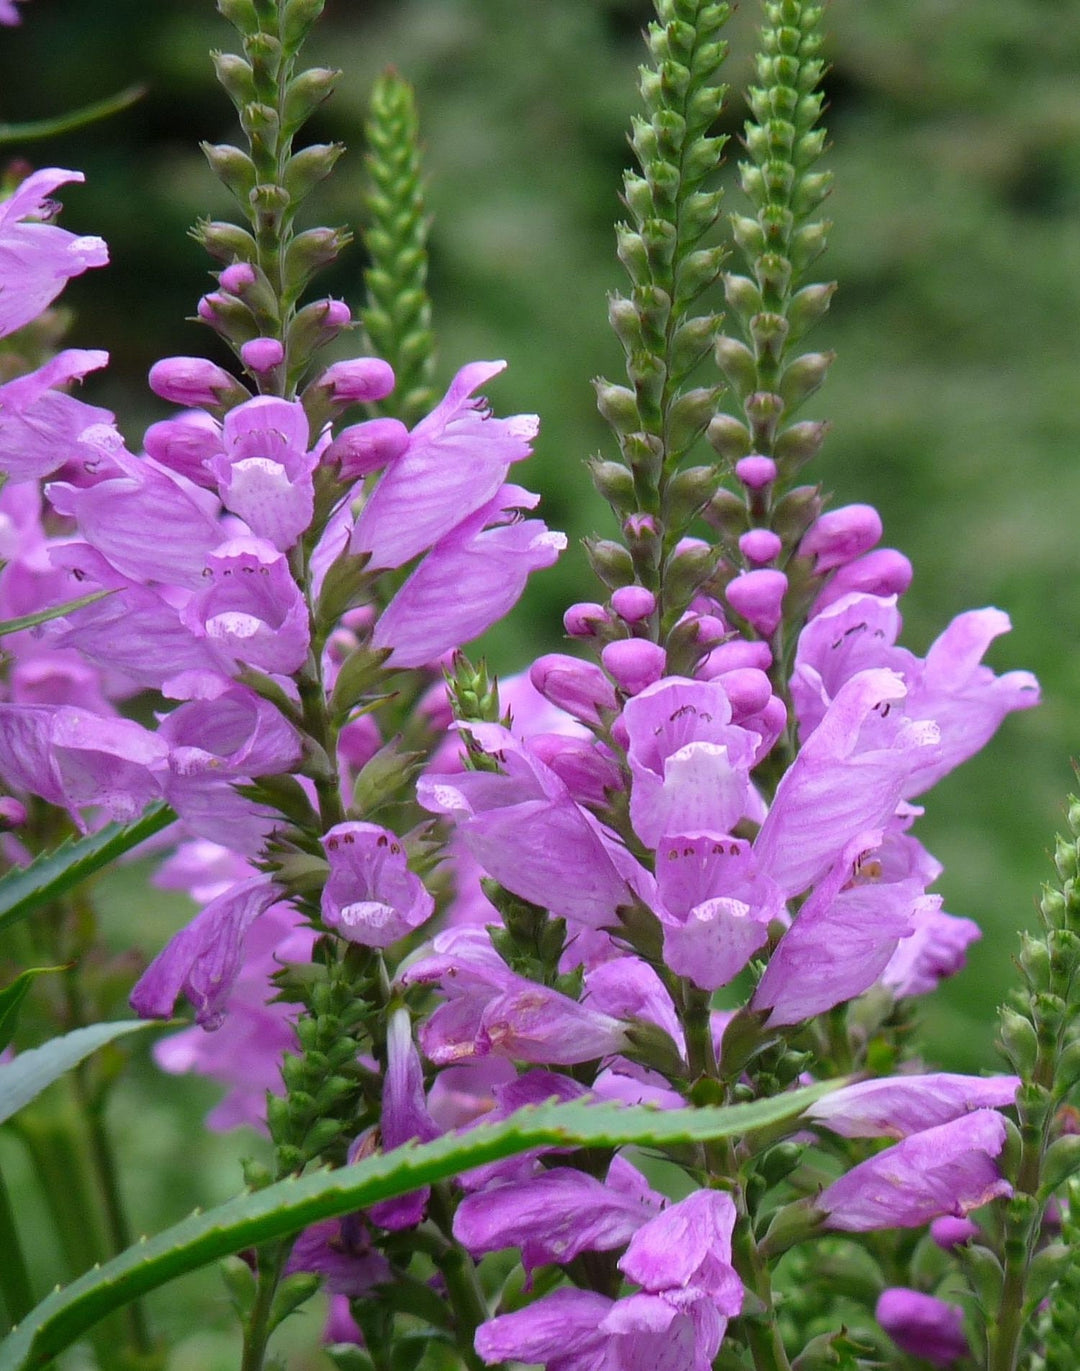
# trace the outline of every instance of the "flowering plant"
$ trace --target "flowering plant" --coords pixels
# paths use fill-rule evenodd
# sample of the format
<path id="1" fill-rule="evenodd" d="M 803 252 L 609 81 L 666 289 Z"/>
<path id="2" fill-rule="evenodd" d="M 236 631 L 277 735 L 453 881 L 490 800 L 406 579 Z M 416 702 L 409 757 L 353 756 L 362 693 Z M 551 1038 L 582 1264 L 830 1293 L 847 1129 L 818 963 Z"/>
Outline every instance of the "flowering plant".
<path id="1" fill-rule="evenodd" d="M 1068 1099 L 1077 1074 L 1071 989 L 1078 956 L 1080 803 L 1072 802 L 1038 936 L 1024 937 L 1021 992 L 1000 1018 L 1008 1075 L 932 1071 L 914 1038 L 919 1001 L 960 970 L 979 926 L 942 909 L 940 866 L 915 835 L 922 797 L 1040 694 L 1029 671 L 994 672 L 982 659 L 1010 621 L 995 607 L 960 613 L 921 656 L 900 645 L 900 602 L 914 574 L 870 504 L 834 506 L 800 475 L 826 442 L 827 424 L 795 415 L 824 383 L 833 354 L 798 348 L 828 310 L 835 284 L 809 279 L 826 243 L 821 7 L 806 0 L 764 0 L 736 212 L 722 216 L 724 3 L 656 0 L 616 239 L 628 286 L 608 300 L 626 382 L 595 382 L 612 449 L 589 467 L 615 528 L 585 545 L 599 587 L 564 612 L 573 652 L 544 653 L 501 682 L 464 654 L 566 546 L 510 472 L 529 457 L 540 420 L 500 415 L 485 397 L 505 363 L 469 360 L 437 394 L 416 113 L 408 85 L 390 72 L 375 85 L 369 122 L 365 305 L 305 293 L 348 244 L 345 230 L 298 225 L 302 203 L 338 160 L 338 144 L 293 142 L 339 77 L 299 58 L 323 0 L 217 0 L 242 49 L 213 59 L 246 141 L 204 147 L 245 222 L 201 220 L 195 235 L 219 265 L 197 311 L 231 361 L 169 355 L 150 369 L 150 389 L 173 408 L 130 451 L 113 414 L 65 388 L 108 364 L 104 351 L 53 348 L 51 306 L 69 278 L 106 263 L 105 244 L 59 227 L 50 194 L 81 174 L 52 167 L 24 176 L 0 208 L 0 325 L 10 365 L 0 396 L 3 846 L 0 931 L 27 962 L 0 992 L 0 1104 L 47 1175 L 85 1146 L 70 1200 L 52 1192 L 74 1279 L 36 1305 L 19 1204 L 0 1187 L 8 1334 L 0 1367 L 42 1366 L 86 1333 L 101 1367 L 169 1364 L 139 1298 L 177 1275 L 217 1259 L 242 1328 L 244 1371 L 262 1367 L 275 1330 L 322 1289 L 327 1355 L 342 1369 L 539 1363 L 557 1370 L 934 1366 L 1067 1367 L 1074 1324 L 1071 1177 L 1080 1164 Z M 125 1038 L 190 1009 L 194 1021 L 155 1042 L 157 1066 L 222 1083 L 210 1129 L 255 1128 L 269 1148 L 244 1163 L 244 1193 L 133 1245 L 103 1114 Z M 83 882 L 136 848 L 152 861 L 154 886 L 189 893 L 199 911 L 138 970 L 104 948 Z M 55 976 L 55 1037 L 34 1045 L 22 1006 Z M 68 1071 L 77 1115 L 61 1132 L 39 1096 Z M 113 1017 L 128 990 L 136 1019 Z"/>

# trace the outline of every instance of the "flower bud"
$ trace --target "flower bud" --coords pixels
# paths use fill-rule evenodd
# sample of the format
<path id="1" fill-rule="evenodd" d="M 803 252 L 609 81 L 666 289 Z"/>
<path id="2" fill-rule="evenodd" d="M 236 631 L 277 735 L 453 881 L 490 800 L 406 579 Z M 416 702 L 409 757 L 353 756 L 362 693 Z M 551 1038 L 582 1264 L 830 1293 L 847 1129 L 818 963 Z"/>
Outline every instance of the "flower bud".
<path id="1" fill-rule="evenodd" d="M 784 369 L 780 382 L 780 393 L 789 412 L 796 408 L 820 388 L 825 379 L 828 369 L 835 357 L 835 353 L 830 351 L 804 354 L 796 358 Z"/>
<path id="2" fill-rule="evenodd" d="M 244 36 L 249 36 L 258 32 L 260 22 L 253 0 L 217 0 L 217 8 L 220 14 Z"/>
<path id="3" fill-rule="evenodd" d="M 255 268 L 247 261 L 238 261 L 232 263 L 219 273 L 218 279 L 222 290 L 241 297 L 247 288 L 254 284 L 256 277 Z"/>
<path id="4" fill-rule="evenodd" d="M 757 383 L 757 365 L 753 354 L 746 345 L 722 334 L 717 340 L 715 347 L 715 353 L 717 365 L 739 395 L 744 398 L 755 390 Z"/>
<path id="5" fill-rule="evenodd" d="M 234 260 L 253 261 L 257 254 L 257 245 L 250 233 L 236 225 L 222 221 L 203 220 L 198 222 L 192 234 L 208 253 L 222 261 L 229 262 Z"/>
<path id="6" fill-rule="evenodd" d="M 286 51 L 295 52 L 312 24 L 320 17 L 325 5 L 325 0 L 286 0 L 282 17 L 282 34 Z"/>
<path id="7" fill-rule="evenodd" d="M 602 649 L 601 659 L 605 668 L 623 691 L 631 697 L 662 678 L 666 668 L 666 653 L 662 647 L 645 639 L 632 638 L 613 641 Z"/>
<path id="8" fill-rule="evenodd" d="M 611 621 L 604 607 L 594 602 L 580 602 L 570 606 L 563 616 L 563 623 L 567 635 L 574 638 L 582 638 L 595 637 L 601 628 L 610 625 Z"/>
<path id="9" fill-rule="evenodd" d="M 286 90 L 283 114 L 283 133 L 290 135 L 300 128 L 310 116 L 331 94 L 342 72 L 330 68 L 314 67 L 301 72 L 290 81 Z"/>
<path id="10" fill-rule="evenodd" d="M 859 557 L 877 544 L 882 536 L 883 528 L 880 516 L 872 506 L 864 504 L 855 504 L 822 513 L 805 534 L 799 546 L 799 556 L 816 557 L 815 572 L 821 575 Z"/>
<path id="11" fill-rule="evenodd" d="M 874 1312 L 877 1321 L 901 1351 L 926 1360 L 936 1367 L 947 1367 L 970 1352 L 963 1329 L 963 1312 L 961 1307 L 907 1288 L 891 1287 L 882 1292 Z"/>
<path id="12" fill-rule="evenodd" d="M 611 683 L 597 665 L 565 654 L 554 653 L 540 657 L 530 666 L 529 675 L 533 687 L 550 702 L 585 723 L 594 724 L 601 722 L 601 710 L 617 711 L 618 703 Z"/>
<path id="13" fill-rule="evenodd" d="M 620 618 L 628 624 L 635 624 L 649 617 L 656 609 L 656 598 L 652 591 L 641 585 L 629 585 L 618 589 L 611 595 L 611 605 Z"/>
<path id="14" fill-rule="evenodd" d="M 796 469 L 817 455 L 821 448 L 830 425 L 826 422 L 814 421 L 804 421 L 792 425 L 780 432 L 776 438 L 774 451 L 777 459 L 786 469 Z"/>
<path id="15" fill-rule="evenodd" d="M 584 539 L 585 552 L 594 571 L 601 581 L 610 588 L 634 583 L 635 571 L 632 558 L 626 548 L 612 540 L 600 539 Z"/>
<path id="16" fill-rule="evenodd" d="M 630 470 L 619 462 L 602 460 L 595 458 L 588 463 L 590 475 L 597 491 L 618 513 L 624 516 L 636 507 L 636 495 L 633 476 Z"/>
<path id="17" fill-rule="evenodd" d="M 313 274 L 322 268 L 333 263 L 350 240 L 348 232 L 337 229 L 318 227 L 299 233 L 290 243 L 285 255 L 283 269 L 283 282 L 287 295 L 298 296 Z"/>
<path id="18" fill-rule="evenodd" d="M 752 454 L 738 461 L 735 467 L 735 474 L 742 484 L 751 490 L 759 490 L 765 488 L 776 480 L 778 469 L 774 460 L 766 456 Z"/>
<path id="19" fill-rule="evenodd" d="M 725 299 L 729 307 L 737 312 L 741 317 L 748 319 L 762 311 L 763 303 L 760 289 L 751 279 L 740 275 L 724 273 L 723 280 Z"/>
<path id="20" fill-rule="evenodd" d="M 332 402 L 337 405 L 372 402 L 385 398 L 394 389 L 395 379 L 393 370 L 387 362 L 375 357 L 365 357 L 334 363 L 323 372 L 316 383 L 319 389 L 327 391 Z"/>
<path id="21" fill-rule="evenodd" d="M 945 1215 L 931 1221 L 929 1232 L 934 1243 L 943 1250 L 950 1251 L 977 1236 L 981 1231 L 977 1223 L 967 1218 Z"/>
<path id="22" fill-rule="evenodd" d="M 749 514 L 745 501 L 732 491 L 720 486 L 702 512 L 702 517 L 712 528 L 729 540 L 734 541 L 747 527 Z"/>
<path id="23" fill-rule="evenodd" d="M 1028 1018 L 1015 1010 L 1003 1005 L 999 1010 L 1001 1041 L 1005 1054 L 1019 1075 L 1030 1078 L 1038 1055 L 1038 1041 L 1035 1029 Z"/>
<path id="24" fill-rule="evenodd" d="M 312 144 L 290 157 L 286 163 L 282 177 L 283 185 L 293 206 L 304 199 L 316 185 L 328 175 L 344 150 L 343 143 Z"/>
<path id="25" fill-rule="evenodd" d="M 764 671 L 751 667 L 741 667 L 713 677 L 723 688 L 732 706 L 733 722 L 738 723 L 747 718 L 759 714 L 768 703 L 772 695 L 772 687 L 768 676 Z"/>
<path id="26" fill-rule="evenodd" d="M 215 407 L 231 405 L 250 398 L 250 392 L 227 371 L 206 359 L 194 357 L 172 357 L 161 360 L 151 368 L 148 379 L 150 387 L 160 398 L 185 407 Z"/>
<path id="27" fill-rule="evenodd" d="M 222 52 L 213 52 L 211 57 L 215 70 L 215 77 L 228 94 L 235 105 L 239 107 L 255 99 L 255 90 L 251 65 L 237 54 Z"/>
<path id="28" fill-rule="evenodd" d="M 7 832 L 22 826 L 26 822 L 27 816 L 26 808 L 19 800 L 9 796 L 0 796 L 0 832 Z"/>
<path id="29" fill-rule="evenodd" d="M 883 548 L 873 551 L 841 566 L 833 575 L 811 608 L 811 617 L 848 593 L 859 592 L 883 597 L 903 594 L 910 584 L 913 573 L 910 561 L 896 549 Z"/>
<path id="30" fill-rule="evenodd" d="M 798 291 L 790 300 L 787 311 L 790 330 L 789 338 L 793 341 L 803 335 L 828 311 L 832 297 L 836 289 L 836 282 L 825 284 L 815 284 L 809 285 Z"/>
<path id="31" fill-rule="evenodd" d="M 716 468 L 711 466 L 696 466 L 677 471 L 668 484 L 664 501 L 664 515 L 670 527 L 682 528 L 694 518 L 710 500 L 718 487 L 718 473 Z"/>
<path id="32" fill-rule="evenodd" d="M 371 420 L 348 427 L 333 441 L 324 454 L 324 462 L 339 464 L 340 478 L 344 482 L 352 482 L 386 466 L 397 459 L 406 451 L 409 441 L 408 428 L 399 420 L 387 417 Z"/>
<path id="33" fill-rule="evenodd" d="M 597 398 L 597 406 L 602 416 L 617 433 L 629 433 L 641 427 L 635 393 L 626 387 L 613 384 L 598 377 L 594 382 Z"/>
<path id="34" fill-rule="evenodd" d="M 727 586 L 725 594 L 729 604 L 758 632 L 767 637 L 773 633 L 779 624 L 782 616 L 783 598 L 787 588 L 787 577 L 781 572 L 774 570 L 754 570 L 737 575 Z"/>
<path id="35" fill-rule="evenodd" d="M 749 453 L 751 449 L 750 434 L 746 426 L 732 416 L 722 413 L 714 416 L 706 430 L 706 439 L 716 452 L 728 461 L 735 462 Z"/>
<path id="36" fill-rule="evenodd" d="M 822 503 L 818 487 L 800 486 L 789 491 L 777 504 L 773 512 L 772 523 L 774 529 L 788 545 L 795 543 L 820 514 Z"/>
<path id="37" fill-rule="evenodd" d="M 201 148 L 214 173 L 242 204 L 246 204 L 256 184 L 257 178 L 254 163 L 248 155 L 232 145 L 215 145 L 203 142 Z"/>
<path id="38" fill-rule="evenodd" d="M 742 535 L 738 544 L 740 550 L 747 561 L 757 564 L 763 564 L 773 560 L 782 550 L 783 544 L 779 536 L 770 530 L 762 528 L 755 528 Z"/>
<path id="39" fill-rule="evenodd" d="M 284 347 L 277 338 L 259 337 L 244 343 L 240 350 L 241 359 L 250 370 L 257 374 L 265 373 L 280 365 L 284 359 Z"/>

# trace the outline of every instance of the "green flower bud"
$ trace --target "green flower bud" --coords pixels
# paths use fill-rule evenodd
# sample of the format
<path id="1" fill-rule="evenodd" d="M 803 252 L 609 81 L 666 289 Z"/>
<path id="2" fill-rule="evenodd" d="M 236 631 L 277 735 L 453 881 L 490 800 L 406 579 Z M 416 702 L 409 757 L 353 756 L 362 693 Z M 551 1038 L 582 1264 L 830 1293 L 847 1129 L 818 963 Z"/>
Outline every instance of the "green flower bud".
<path id="1" fill-rule="evenodd" d="M 1055 1098 L 1063 1099 L 1080 1078 L 1080 1040 L 1071 1042 L 1059 1058 L 1055 1074 Z"/>
<path id="2" fill-rule="evenodd" d="M 785 1179 L 799 1164 L 805 1151 L 805 1146 L 796 1142 L 785 1140 L 770 1148 L 757 1163 L 758 1169 L 769 1189 Z"/>
<path id="3" fill-rule="evenodd" d="M 689 373 L 697 363 L 714 344 L 720 325 L 720 317 L 715 315 L 692 317 L 676 329 L 671 341 L 671 372 L 673 379 L 678 379 Z"/>
<path id="4" fill-rule="evenodd" d="M 620 438 L 620 445 L 625 460 L 638 481 L 642 481 L 650 488 L 655 487 L 663 467 L 664 455 L 663 445 L 656 436 L 640 432 L 635 432 Z M 637 506 L 637 496 L 634 505 L 626 512 L 631 513 Z"/>
<path id="5" fill-rule="evenodd" d="M 588 466 L 592 481 L 599 494 L 606 500 L 622 518 L 636 509 L 637 499 L 632 473 L 621 463 L 603 460 L 597 457 L 590 460 Z"/>
<path id="6" fill-rule="evenodd" d="M 717 388 L 694 388 L 679 396 L 669 408 L 668 415 L 667 440 L 671 453 L 682 453 L 695 441 L 711 418 L 719 392 Z"/>
<path id="7" fill-rule="evenodd" d="M 312 25 L 322 13 L 325 5 L 325 0 L 286 0 L 282 16 L 282 33 L 286 50 L 295 53 Z"/>
<path id="8" fill-rule="evenodd" d="M 217 0 L 217 11 L 243 35 L 249 36 L 259 31 L 260 21 L 253 0 Z"/>
<path id="9" fill-rule="evenodd" d="M 282 48 L 278 38 L 261 28 L 260 31 L 251 35 L 243 44 L 244 50 L 252 65 L 258 87 L 269 90 L 276 89 L 278 71 L 282 58 Z"/>
<path id="10" fill-rule="evenodd" d="M 677 275 L 677 303 L 681 306 L 689 303 L 717 280 L 723 263 L 727 256 L 726 248 L 720 246 L 695 250 L 688 254 L 680 263 Z"/>
<path id="11" fill-rule="evenodd" d="M 306 1159 L 310 1160 L 321 1155 L 340 1140 L 343 1128 L 341 1121 L 333 1118 L 324 1118 L 316 1121 L 305 1135 L 301 1144 L 301 1151 Z"/>
<path id="12" fill-rule="evenodd" d="M 649 218 L 656 218 L 656 211 L 651 187 L 647 181 L 633 172 L 628 171 L 624 174 L 623 185 L 623 200 L 639 225 Z"/>
<path id="13" fill-rule="evenodd" d="M 808 1197 L 783 1206 L 775 1212 L 758 1250 L 766 1259 L 773 1259 L 814 1235 L 821 1227 L 827 1215 L 816 1207 Z"/>
<path id="14" fill-rule="evenodd" d="M 670 603 L 685 606 L 695 593 L 714 576 L 722 559 L 717 549 L 706 546 L 691 546 L 672 553 L 664 564 L 665 582 Z"/>
<path id="15" fill-rule="evenodd" d="M 353 805 L 363 815 L 372 814 L 384 805 L 396 798 L 417 772 L 422 760 L 422 754 L 403 749 L 400 738 L 394 738 L 377 751 L 362 767 L 354 782 Z"/>
<path id="16" fill-rule="evenodd" d="M 656 1024 L 641 1019 L 632 1019 L 627 1023 L 626 1040 L 623 1052 L 629 1059 L 659 1072 L 670 1080 L 685 1078 L 687 1067 L 670 1035 Z"/>
<path id="17" fill-rule="evenodd" d="M 782 539 L 786 546 L 794 546 L 822 511 L 822 503 L 819 486 L 799 486 L 788 492 L 777 504 L 773 512 L 772 526 Z"/>
<path id="18" fill-rule="evenodd" d="M 749 431 L 745 425 L 731 415 L 721 413 L 714 416 L 707 427 L 706 434 L 707 441 L 720 456 L 733 463 L 751 452 L 751 441 Z"/>
<path id="19" fill-rule="evenodd" d="M 1050 927 L 1064 927 L 1068 920 L 1068 907 L 1064 894 L 1059 890 L 1046 884 L 1043 889 L 1040 905 L 1040 911 Z"/>
<path id="20" fill-rule="evenodd" d="M 289 158 L 284 168 L 283 183 L 293 205 L 298 203 L 323 179 L 328 175 L 344 150 L 343 143 L 328 144 L 313 144 Z"/>
<path id="21" fill-rule="evenodd" d="M 757 387 L 757 368 L 754 355 L 746 345 L 725 335 L 721 335 L 716 341 L 715 352 L 717 365 L 739 395 L 743 399 Z"/>
<path id="22" fill-rule="evenodd" d="M 804 335 L 828 311 L 832 297 L 836 289 L 836 282 L 808 285 L 796 293 L 789 302 L 787 312 L 790 330 L 789 336 L 792 341 Z"/>
<path id="23" fill-rule="evenodd" d="M 1032 1073 L 1038 1054 L 1038 1042 L 1034 1026 L 1027 1017 L 1004 1005 L 999 1009 L 1000 1027 L 1000 1042 L 1002 1049 L 1018 1075 L 1026 1077 Z"/>
<path id="24" fill-rule="evenodd" d="M 812 212 L 825 198 L 832 188 L 833 174 L 828 172 L 813 174 L 806 174 L 799 178 L 792 197 L 792 207 L 796 215 L 801 217 Z"/>
<path id="25" fill-rule="evenodd" d="M 330 68 L 314 67 L 301 72 L 291 80 L 286 91 L 283 112 L 283 132 L 289 137 L 298 130 L 318 107 L 329 97 L 341 75 L 340 71 Z"/>
<path id="26" fill-rule="evenodd" d="M 237 225 L 221 221 L 200 220 L 194 227 L 192 235 L 208 253 L 227 264 L 237 261 L 254 263 L 257 257 L 257 246 L 251 234 Z"/>
<path id="27" fill-rule="evenodd" d="M 995 1309 L 999 1305 L 1003 1278 L 1003 1270 L 997 1256 L 989 1249 L 981 1244 L 970 1242 L 956 1250 L 956 1255 L 985 1309 Z"/>
<path id="28" fill-rule="evenodd" d="M 755 283 L 745 276 L 725 273 L 723 277 L 725 299 L 729 307 L 734 310 L 746 321 L 763 310 L 762 293 Z"/>
<path id="29" fill-rule="evenodd" d="M 766 360 L 773 366 L 778 365 L 783 353 L 788 333 L 788 323 L 785 317 L 777 313 L 766 312 L 753 316 L 749 323 L 749 329 L 758 361 Z"/>
<path id="30" fill-rule="evenodd" d="M 1048 947 L 1045 941 L 1022 932 L 1019 962 L 1033 989 L 1037 991 L 1046 991 L 1050 989 L 1050 956 Z"/>
<path id="31" fill-rule="evenodd" d="M 749 526 L 749 512 L 743 499 L 728 489 L 721 487 L 715 491 L 708 504 L 702 511 L 703 519 L 732 545 Z"/>
<path id="32" fill-rule="evenodd" d="M 290 199 L 286 188 L 272 183 L 255 184 L 248 197 L 249 206 L 259 218 L 272 218 L 281 216 L 289 207 Z"/>
<path id="33" fill-rule="evenodd" d="M 666 524 L 673 529 L 682 529 L 697 515 L 716 493 L 718 478 L 717 468 L 710 466 L 695 466 L 678 471 L 671 479 L 665 491 L 663 514 Z"/>
<path id="34" fill-rule="evenodd" d="M 616 229 L 617 255 L 634 284 L 640 286 L 646 284 L 650 279 L 649 261 L 644 243 L 639 233 L 624 224 L 617 224 Z"/>
<path id="35" fill-rule="evenodd" d="M 835 357 L 835 352 L 805 353 L 795 359 L 784 369 L 780 382 L 780 392 L 788 411 L 795 409 L 820 388 L 825 379 L 828 369 Z"/>
<path id="36" fill-rule="evenodd" d="M 792 264 L 781 252 L 770 251 L 762 254 L 755 264 L 755 275 L 763 292 L 775 297 L 781 297 L 786 294 L 792 275 Z M 782 221 L 779 226 L 775 226 L 775 236 L 783 240 L 788 232 Z M 786 212 L 781 215 L 782 220 Z"/>
<path id="37" fill-rule="evenodd" d="M 608 320 L 627 353 L 643 347 L 641 322 L 637 308 L 632 301 L 618 294 L 612 294 L 608 301 Z"/>
<path id="38" fill-rule="evenodd" d="M 212 52 L 211 58 L 214 65 L 216 78 L 226 91 L 238 109 L 256 98 L 252 66 L 237 54 L 221 52 Z"/>
<path id="39" fill-rule="evenodd" d="M 597 397 L 597 406 L 602 416 L 617 433 L 628 433 L 640 428 L 641 424 L 635 393 L 626 387 L 607 382 L 604 378 L 598 378 L 593 382 Z"/>
<path id="40" fill-rule="evenodd" d="M 764 231 L 756 219 L 744 216 L 731 215 L 730 220 L 733 236 L 736 242 L 749 259 L 754 259 L 766 250 L 766 241 Z"/>
<path id="41" fill-rule="evenodd" d="M 802 227 L 793 234 L 789 250 L 792 266 L 797 273 L 801 273 L 824 251 L 827 244 L 827 235 L 830 225 L 825 221 L 816 221 Z"/>
<path id="42" fill-rule="evenodd" d="M 220 1262 L 219 1269 L 228 1292 L 230 1301 L 241 1318 L 246 1318 L 254 1304 L 256 1288 L 255 1275 L 250 1265 L 238 1256 L 228 1256 Z"/>
<path id="43" fill-rule="evenodd" d="M 636 578 L 633 560 L 625 547 L 610 540 L 585 538 L 584 543 L 585 551 L 593 570 L 600 580 L 611 589 L 634 583 Z"/>
<path id="44" fill-rule="evenodd" d="M 1059 875 L 1063 881 L 1073 880 L 1077 877 L 1078 871 L 1077 846 L 1076 842 L 1068 842 L 1058 836 L 1055 843 L 1055 849 L 1054 862 Z"/>
<path id="45" fill-rule="evenodd" d="M 816 456 L 823 445 L 825 436 L 830 426 L 827 422 L 803 421 L 781 431 L 777 436 L 774 450 L 776 459 L 782 466 L 794 470 Z"/>
<path id="46" fill-rule="evenodd" d="M 796 140 L 792 153 L 792 161 L 798 171 L 810 165 L 819 158 L 824 150 L 826 139 L 825 130 L 813 130 L 802 135 Z M 800 102 L 800 107 L 796 112 L 796 121 L 804 125 L 807 121 L 801 117 L 802 106 L 810 102 L 810 96 Z"/>
<path id="47" fill-rule="evenodd" d="M 247 204 L 257 179 L 254 163 L 248 155 L 232 145 L 215 145 L 203 142 L 201 147 L 214 173 L 243 205 Z"/>
<path id="48" fill-rule="evenodd" d="M 1080 837 L 1080 799 L 1074 796 L 1070 796 L 1068 802 L 1068 807 L 1066 813 L 1067 822 L 1071 833 L 1075 836 Z"/>
<path id="49" fill-rule="evenodd" d="M 785 408 L 783 398 L 769 391 L 757 391 L 746 398 L 744 409 L 751 426 L 751 439 L 753 448 L 757 451 L 768 452 L 773 446 L 777 427 Z"/>
<path id="50" fill-rule="evenodd" d="M 1039 1194 L 1043 1199 L 1047 1198 L 1070 1178 L 1080 1170 L 1080 1134 L 1066 1134 L 1052 1142 L 1044 1155 L 1040 1177 Z"/>

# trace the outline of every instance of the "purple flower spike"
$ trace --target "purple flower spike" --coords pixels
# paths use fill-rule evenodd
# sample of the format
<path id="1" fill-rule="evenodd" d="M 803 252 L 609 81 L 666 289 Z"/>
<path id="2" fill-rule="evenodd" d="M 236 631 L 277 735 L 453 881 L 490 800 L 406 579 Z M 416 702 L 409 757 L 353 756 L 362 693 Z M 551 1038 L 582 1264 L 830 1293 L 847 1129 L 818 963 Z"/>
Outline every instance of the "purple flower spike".
<path id="1" fill-rule="evenodd" d="M 107 410 L 91 406 L 56 389 L 108 364 L 108 352 L 93 350 L 64 350 L 36 370 L 0 386 L 0 469 L 12 482 L 35 480 L 50 474 L 70 459 L 77 440 L 86 429 L 96 424 L 111 424 L 114 416 Z"/>
<path id="2" fill-rule="evenodd" d="M 901 1351 L 929 1362 L 936 1367 L 945 1368 L 971 1352 L 963 1328 L 963 1312 L 961 1307 L 907 1288 L 891 1287 L 882 1292 L 874 1312 L 877 1321 Z"/>
<path id="3" fill-rule="evenodd" d="M 993 1159 L 1002 1151 L 1006 1136 L 1005 1119 L 993 1110 L 979 1110 L 952 1121 L 914 1134 L 860 1164 L 827 1188 L 816 1200 L 817 1207 L 826 1212 L 828 1228 L 857 1232 L 896 1227 L 918 1227 L 941 1215 L 964 1216 L 995 1198 L 1011 1195 L 1012 1187 L 1001 1175 Z"/>
<path id="4" fill-rule="evenodd" d="M 372 823 L 348 822 L 334 826 L 322 840 L 331 871 L 322 895 L 322 916 L 325 923 L 334 928 L 347 940 L 378 948 L 386 948 L 430 918 L 435 903 L 417 876 L 408 870 L 406 854 L 397 835 Z"/>
<path id="5" fill-rule="evenodd" d="M 983 1108 L 1002 1108 L 1013 1104 L 1020 1082 L 1018 1077 L 1004 1076 L 983 1078 L 947 1073 L 901 1076 L 858 1082 L 835 1091 L 810 1107 L 804 1117 L 846 1137 L 885 1137 L 902 1138 Z"/>
<path id="6" fill-rule="evenodd" d="M 218 1028 L 223 1019 L 224 1007 L 241 969 L 245 936 L 253 921 L 279 899 L 282 891 L 266 876 L 258 875 L 233 886 L 212 901 L 165 946 L 137 982 L 129 1001 L 140 1018 L 170 1017 L 177 997 L 183 992 L 196 1010 L 197 1021 L 206 1029 Z"/>
<path id="7" fill-rule="evenodd" d="M 61 184 L 85 181 L 81 172 L 46 167 L 28 176 L 5 201 L 0 202 L 0 338 L 14 332 L 41 314 L 61 292 L 68 279 L 108 262 L 108 249 L 100 237 L 80 237 L 45 221 L 56 209 L 47 197 Z"/>
<path id="8" fill-rule="evenodd" d="M 307 657 L 309 642 L 308 612 L 301 593 L 291 576 L 286 558 L 270 543 L 256 538 L 238 538 L 221 545 L 208 559 L 210 586 L 196 595 L 183 612 L 184 621 L 191 629 L 246 664 L 271 673 L 288 674 L 298 669 Z"/>
<path id="9" fill-rule="evenodd" d="M 223 450 L 210 464 L 224 506 L 244 520 L 253 535 L 271 542 L 281 553 L 290 549 L 312 520 L 314 497 L 312 473 L 318 458 L 308 451 L 308 420 L 300 402 L 261 396 L 231 409 L 223 422 Z"/>
<path id="10" fill-rule="evenodd" d="M 460 369 L 442 402 L 410 432 L 407 451 L 387 470 L 360 515 L 353 538 L 353 550 L 371 553 L 371 567 L 398 567 L 431 546 L 498 495 L 510 466 L 530 455 L 539 420 L 533 415 L 520 415 L 505 419 L 495 418 L 483 398 L 473 399 L 473 391 L 504 369 L 504 362 L 477 362 Z"/>

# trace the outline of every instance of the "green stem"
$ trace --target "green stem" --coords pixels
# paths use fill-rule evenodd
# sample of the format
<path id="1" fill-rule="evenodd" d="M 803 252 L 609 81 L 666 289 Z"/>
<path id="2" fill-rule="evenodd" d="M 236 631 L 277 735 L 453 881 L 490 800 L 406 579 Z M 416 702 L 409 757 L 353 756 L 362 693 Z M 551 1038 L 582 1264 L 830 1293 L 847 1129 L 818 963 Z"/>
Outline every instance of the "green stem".
<path id="1" fill-rule="evenodd" d="M 241 1371 L 262 1371 L 268 1342 L 275 1326 L 271 1318 L 274 1300 L 281 1277 L 295 1238 L 289 1237 L 259 1248 L 256 1298 L 243 1327 L 243 1348 Z"/>
<path id="2" fill-rule="evenodd" d="M 447 1239 L 446 1249 L 434 1259 L 444 1278 L 448 1298 L 454 1317 L 454 1331 L 461 1356 L 471 1371 L 484 1371 L 484 1364 L 474 1349 L 475 1330 L 489 1317 L 486 1302 L 479 1284 L 475 1266 L 469 1254 L 452 1236 L 452 1207 L 448 1185 L 440 1183 L 432 1187 L 428 1208 L 429 1216 Z"/>
<path id="3" fill-rule="evenodd" d="M 3 1259 L 0 1263 L 0 1292 L 9 1317 L 9 1327 L 18 1324 L 34 1306 L 34 1300 L 10 1197 L 2 1174 L 0 1174 L 0 1250 L 3 1254 Z"/>

